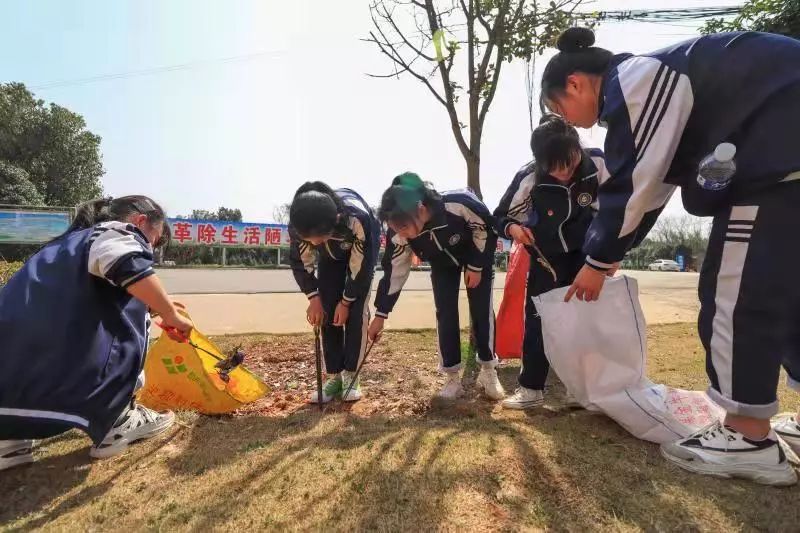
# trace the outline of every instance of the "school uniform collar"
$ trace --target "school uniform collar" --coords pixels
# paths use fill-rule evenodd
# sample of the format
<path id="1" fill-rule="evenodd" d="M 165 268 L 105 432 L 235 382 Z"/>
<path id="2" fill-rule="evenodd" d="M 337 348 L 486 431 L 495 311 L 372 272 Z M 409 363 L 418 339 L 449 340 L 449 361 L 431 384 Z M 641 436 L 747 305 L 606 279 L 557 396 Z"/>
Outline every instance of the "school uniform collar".
<path id="1" fill-rule="evenodd" d="M 601 85 L 598 97 L 598 124 L 603 127 L 608 127 L 603 114 L 606 97 L 606 91 L 608 87 L 609 79 L 612 74 L 616 77 L 616 68 L 619 64 L 633 56 L 631 53 L 623 53 L 612 56 L 607 69 L 603 75 L 601 81 Z"/>

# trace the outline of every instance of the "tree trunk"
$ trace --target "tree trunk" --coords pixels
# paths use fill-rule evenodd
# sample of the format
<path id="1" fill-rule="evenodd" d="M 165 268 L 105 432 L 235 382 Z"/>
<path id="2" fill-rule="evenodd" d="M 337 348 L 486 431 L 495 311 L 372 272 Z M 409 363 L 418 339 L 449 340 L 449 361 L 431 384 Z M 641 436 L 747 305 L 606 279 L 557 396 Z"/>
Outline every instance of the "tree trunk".
<path id="1" fill-rule="evenodd" d="M 464 158 L 467 166 L 467 184 L 480 199 L 482 199 L 482 193 L 480 183 L 480 156 L 477 156 L 470 154 Z"/>

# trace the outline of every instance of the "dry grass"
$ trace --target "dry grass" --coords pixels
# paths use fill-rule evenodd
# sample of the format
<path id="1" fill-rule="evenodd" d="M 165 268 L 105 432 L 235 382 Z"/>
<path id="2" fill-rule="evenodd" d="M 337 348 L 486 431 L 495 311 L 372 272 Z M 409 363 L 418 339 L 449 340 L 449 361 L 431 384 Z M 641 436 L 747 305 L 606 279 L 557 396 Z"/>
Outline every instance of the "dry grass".
<path id="1" fill-rule="evenodd" d="M 427 403 L 421 409 L 413 406 L 436 390 L 432 333 L 393 333 L 364 377 L 373 381 L 369 403 L 350 412 L 337 407 L 322 415 L 310 407 L 266 416 L 256 409 L 242 416 L 216 418 L 182 415 L 183 425 L 167 436 L 135 446 L 118 459 L 92 463 L 87 456 L 88 439 L 75 432 L 44 442 L 34 465 L 0 473 L 0 522 L 5 530 L 247 530 L 450 530 L 473 531 L 524 530 L 796 530 L 799 488 L 775 489 L 690 475 L 664 464 L 655 445 L 635 440 L 603 416 L 560 407 L 561 387 L 554 382 L 549 406 L 527 413 L 503 411 L 473 394 L 454 408 Z M 702 388 L 705 382 L 701 350 L 691 325 L 652 327 L 649 336 L 651 378 L 686 388 Z M 250 336 L 244 342 L 252 348 L 261 344 L 308 346 L 306 338 Z M 383 410 L 380 392 L 398 389 L 409 405 L 387 401 Z M 502 370 L 502 380 L 511 388 L 518 368 L 509 365 Z M 781 389 L 784 404 L 796 406 L 800 397 Z M 298 384 L 287 382 L 286 389 L 297 390 Z"/>

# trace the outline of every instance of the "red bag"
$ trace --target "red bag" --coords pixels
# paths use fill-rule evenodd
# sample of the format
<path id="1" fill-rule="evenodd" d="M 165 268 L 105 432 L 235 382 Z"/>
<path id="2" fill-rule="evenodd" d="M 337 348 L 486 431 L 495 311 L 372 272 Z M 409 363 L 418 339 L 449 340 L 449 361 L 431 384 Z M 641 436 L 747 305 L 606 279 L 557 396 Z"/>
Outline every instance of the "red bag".
<path id="1" fill-rule="evenodd" d="M 530 266 L 530 256 L 524 246 L 514 243 L 510 254 L 502 301 L 498 313 L 496 323 L 496 355 L 502 359 L 521 358 L 524 334 L 525 310 L 525 299 L 527 284 L 527 279 Z"/>

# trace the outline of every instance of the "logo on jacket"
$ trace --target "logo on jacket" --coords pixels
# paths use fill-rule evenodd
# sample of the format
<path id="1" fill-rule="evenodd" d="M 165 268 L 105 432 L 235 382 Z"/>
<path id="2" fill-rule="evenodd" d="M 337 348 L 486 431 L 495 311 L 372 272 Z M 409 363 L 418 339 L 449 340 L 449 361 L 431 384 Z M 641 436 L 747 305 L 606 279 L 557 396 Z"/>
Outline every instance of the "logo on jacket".
<path id="1" fill-rule="evenodd" d="M 461 235 L 459 234 L 455 234 L 450 237 L 448 241 L 451 246 L 454 246 L 459 243 L 461 239 Z"/>
<path id="2" fill-rule="evenodd" d="M 580 194 L 579 195 L 577 199 L 578 203 L 581 207 L 585 207 L 591 204 L 593 199 L 591 194 L 585 192 Z"/>
<path id="3" fill-rule="evenodd" d="M 345 251 L 351 249 L 353 245 L 353 243 L 346 241 L 342 241 L 340 244 L 340 248 Z"/>

